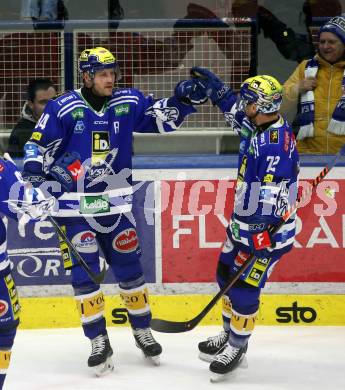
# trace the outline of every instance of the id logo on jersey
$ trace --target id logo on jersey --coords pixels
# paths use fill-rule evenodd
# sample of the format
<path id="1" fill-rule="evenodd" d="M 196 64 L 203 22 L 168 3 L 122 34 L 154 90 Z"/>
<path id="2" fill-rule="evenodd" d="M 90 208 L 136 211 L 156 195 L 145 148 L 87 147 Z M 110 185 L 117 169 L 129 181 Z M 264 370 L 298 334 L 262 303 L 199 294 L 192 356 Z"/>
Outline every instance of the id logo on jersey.
<path id="1" fill-rule="evenodd" d="M 96 164 L 105 160 L 109 152 L 109 133 L 106 131 L 93 131 L 92 134 L 92 164 Z"/>

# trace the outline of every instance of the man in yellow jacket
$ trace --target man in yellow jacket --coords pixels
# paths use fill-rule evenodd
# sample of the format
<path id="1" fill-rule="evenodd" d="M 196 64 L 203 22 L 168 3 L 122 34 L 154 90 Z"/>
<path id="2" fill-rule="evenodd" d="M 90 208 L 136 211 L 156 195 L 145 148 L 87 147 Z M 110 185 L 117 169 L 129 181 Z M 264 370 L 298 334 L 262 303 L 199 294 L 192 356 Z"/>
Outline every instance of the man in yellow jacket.
<path id="1" fill-rule="evenodd" d="M 345 142 L 345 16 L 336 16 L 320 28 L 319 37 L 318 53 L 312 59 L 301 62 L 284 85 L 284 95 L 285 103 L 298 103 L 298 114 L 296 120 L 298 128 L 298 149 L 300 153 L 326 153 L 333 154 L 337 152 Z"/>

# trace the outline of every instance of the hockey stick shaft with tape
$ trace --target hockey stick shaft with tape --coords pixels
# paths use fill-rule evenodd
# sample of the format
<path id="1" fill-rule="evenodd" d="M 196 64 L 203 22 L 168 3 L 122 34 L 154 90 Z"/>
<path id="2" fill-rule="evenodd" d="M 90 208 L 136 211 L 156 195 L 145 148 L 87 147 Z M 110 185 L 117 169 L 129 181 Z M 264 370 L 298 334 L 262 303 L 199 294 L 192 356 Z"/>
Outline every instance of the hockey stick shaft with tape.
<path id="1" fill-rule="evenodd" d="M 212 299 L 198 315 L 190 320 L 182 322 L 171 321 L 160 319 L 151 319 L 151 327 L 153 330 L 165 333 L 180 333 L 189 331 L 196 327 L 222 297 L 236 282 L 240 277 L 248 268 L 251 264 L 255 256 L 253 252 L 249 256 L 237 272 L 230 278 L 226 284 Z M 332 159 L 330 163 L 324 167 L 317 177 L 312 181 L 311 186 L 302 193 L 288 211 L 284 214 L 276 225 L 271 225 L 268 229 L 270 234 L 273 235 L 279 231 L 280 229 L 296 211 L 300 204 L 305 201 L 309 197 L 313 190 L 326 176 L 339 160 L 339 158 L 345 155 L 345 144 Z"/>
<path id="2" fill-rule="evenodd" d="M 96 273 L 92 271 L 92 270 L 79 253 L 73 244 L 66 235 L 57 222 L 50 214 L 47 218 L 49 221 L 54 227 L 63 240 L 68 246 L 70 250 L 73 254 L 80 265 L 85 271 L 89 276 L 92 281 L 96 284 L 100 284 L 104 279 L 106 271 L 106 268 L 104 264 L 103 269 L 101 269 L 100 273 Z"/>
<path id="3" fill-rule="evenodd" d="M 48 214 L 47 218 L 54 227 L 57 233 L 59 234 L 75 257 L 77 261 L 84 269 L 91 279 L 95 284 L 100 284 L 104 279 L 106 271 L 105 264 L 102 270 L 98 274 L 92 271 L 92 270 L 79 253 L 73 244 L 66 235 L 57 222 L 54 217 Z M 16 165 L 9 153 L 4 153 L 4 158 Z"/>

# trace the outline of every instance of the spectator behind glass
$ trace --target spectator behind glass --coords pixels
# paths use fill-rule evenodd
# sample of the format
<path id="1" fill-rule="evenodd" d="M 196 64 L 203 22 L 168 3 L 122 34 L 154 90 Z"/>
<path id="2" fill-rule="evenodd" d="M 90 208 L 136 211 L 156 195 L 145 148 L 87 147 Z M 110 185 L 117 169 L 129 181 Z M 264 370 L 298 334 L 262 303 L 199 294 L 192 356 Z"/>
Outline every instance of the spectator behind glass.
<path id="1" fill-rule="evenodd" d="M 119 20 L 123 19 L 124 15 L 124 11 L 119 1 L 120 0 L 108 0 L 108 16 L 109 20 Z"/>
<path id="2" fill-rule="evenodd" d="M 301 16 L 305 25 L 307 33 L 305 34 L 298 33 L 288 26 L 274 15 L 268 8 L 269 6 L 258 5 L 256 0 L 235 0 L 232 5 L 232 15 L 235 17 L 244 17 L 242 16 L 256 17 L 257 21 L 258 33 L 263 32 L 265 38 L 269 38 L 273 41 L 281 55 L 288 60 L 300 62 L 304 59 L 309 58 L 315 54 L 315 49 L 312 40 L 310 28 L 313 17 L 329 17 L 341 14 L 341 6 L 338 0 L 306 0 L 304 1 Z"/>
<path id="3" fill-rule="evenodd" d="M 302 153 L 336 153 L 345 142 L 345 65 L 345 16 L 338 16 L 333 18 L 320 29 L 319 36 L 318 52 L 313 58 L 303 61 L 295 70 L 284 85 L 284 95 L 285 103 L 298 103 L 298 113 L 294 123 L 297 132 L 298 150 Z"/>
<path id="4" fill-rule="evenodd" d="M 68 20 L 68 13 L 63 1 L 64 0 L 22 0 L 21 11 L 21 19 L 27 20 L 40 21 Z"/>
<path id="5" fill-rule="evenodd" d="M 23 157 L 23 149 L 24 145 L 29 139 L 35 126 L 43 111 L 48 101 L 57 95 L 57 92 L 51 80 L 47 78 L 37 78 L 30 81 L 27 90 L 27 100 L 22 108 L 21 117 L 13 129 L 10 136 L 8 150 L 9 154 L 13 157 Z"/>

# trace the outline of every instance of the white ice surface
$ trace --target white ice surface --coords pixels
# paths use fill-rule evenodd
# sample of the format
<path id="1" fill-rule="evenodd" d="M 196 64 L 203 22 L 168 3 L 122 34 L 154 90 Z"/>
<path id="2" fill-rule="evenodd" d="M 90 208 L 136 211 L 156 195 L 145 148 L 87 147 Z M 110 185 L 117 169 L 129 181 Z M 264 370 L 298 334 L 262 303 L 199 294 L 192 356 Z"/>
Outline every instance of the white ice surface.
<path id="1" fill-rule="evenodd" d="M 210 383 L 208 364 L 198 359 L 197 343 L 219 331 L 219 327 L 199 327 L 192 331 L 180 334 L 154 334 L 164 348 L 159 367 L 154 366 L 144 359 L 140 351 L 136 348 L 129 328 L 109 328 L 108 332 L 114 352 L 115 370 L 107 376 L 96 378 L 88 368 L 86 362 L 90 349 L 90 343 L 82 334 L 81 329 L 45 330 L 19 330 L 14 345 L 11 364 L 3 390 L 52 390 L 56 389 L 77 390 L 141 390 L 217 390 L 221 389 L 238 390 L 295 390 L 324 389 L 341 390 L 345 389 L 345 327 L 257 327 L 250 341 L 247 355 L 248 369 L 239 369 L 224 381 L 216 384 Z"/>

